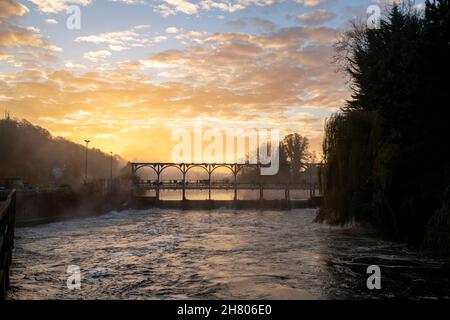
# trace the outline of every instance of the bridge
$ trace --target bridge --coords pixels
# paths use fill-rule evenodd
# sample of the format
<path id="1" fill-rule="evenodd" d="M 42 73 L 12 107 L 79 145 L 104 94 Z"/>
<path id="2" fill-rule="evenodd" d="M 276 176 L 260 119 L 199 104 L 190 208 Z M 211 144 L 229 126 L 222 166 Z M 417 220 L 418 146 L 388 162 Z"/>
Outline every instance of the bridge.
<path id="1" fill-rule="evenodd" d="M 14 244 L 14 232 L 16 209 L 16 193 L 14 189 L 13 191 L 0 191 L 0 300 L 4 299 L 6 292 L 9 288 L 9 271 L 12 260 L 12 252 Z"/>
<path id="2" fill-rule="evenodd" d="M 284 190 L 286 200 L 289 200 L 291 189 L 310 190 L 310 197 L 315 196 L 316 185 L 311 180 L 306 183 L 287 183 L 283 184 L 269 183 L 238 183 L 238 174 L 245 168 L 251 168 L 256 170 L 260 173 L 262 168 L 270 166 L 259 163 L 258 164 L 240 163 L 168 163 L 134 162 L 131 165 L 131 174 L 135 177 L 138 171 L 143 168 L 149 168 L 156 173 L 156 181 L 146 180 L 134 179 L 134 189 L 141 190 L 155 190 L 157 200 L 160 200 L 160 190 L 182 190 L 182 199 L 186 201 L 186 190 L 208 190 L 208 197 L 211 201 L 211 191 L 219 189 L 224 190 L 234 190 L 234 201 L 238 199 L 237 195 L 239 190 L 260 190 L 260 200 L 264 199 L 264 190 Z M 233 182 L 212 182 L 212 174 L 219 168 L 224 168 L 229 170 L 233 177 Z M 187 181 L 187 173 L 194 168 L 199 168 L 205 171 L 208 175 L 208 179 L 191 182 Z M 175 168 L 182 174 L 182 181 L 172 180 L 168 182 L 161 181 L 161 176 L 163 172 L 170 168 Z M 307 168 L 318 164 L 307 164 Z"/>

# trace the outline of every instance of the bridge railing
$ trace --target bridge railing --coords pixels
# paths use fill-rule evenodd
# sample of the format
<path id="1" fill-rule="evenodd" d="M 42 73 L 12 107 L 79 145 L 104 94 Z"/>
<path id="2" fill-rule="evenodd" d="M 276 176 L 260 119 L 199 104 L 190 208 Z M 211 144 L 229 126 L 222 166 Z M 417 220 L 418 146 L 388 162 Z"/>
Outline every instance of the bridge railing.
<path id="1" fill-rule="evenodd" d="M 211 184 L 207 182 L 193 182 L 187 181 L 184 185 L 182 181 L 174 182 L 159 181 L 161 182 L 145 180 L 143 181 L 137 181 L 134 185 L 139 188 L 139 187 L 143 188 L 154 189 L 158 187 L 162 188 L 166 188 L 181 189 L 185 186 L 188 190 L 190 187 L 195 188 L 207 188 L 211 185 L 212 187 L 227 189 L 234 188 L 235 185 L 233 182 L 211 182 Z M 247 183 L 237 182 L 236 185 L 241 189 L 250 188 L 250 189 L 263 187 L 265 189 L 283 189 L 287 188 L 294 189 L 309 189 L 312 185 L 308 183 Z"/>
<path id="2" fill-rule="evenodd" d="M 4 298 L 10 285 L 9 280 L 9 272 L 12 259 L 12 252 L 14 244 L 14 231 L 16 211 L 16 190 L 10 191 L 0 191 L 0 300 Z"/>

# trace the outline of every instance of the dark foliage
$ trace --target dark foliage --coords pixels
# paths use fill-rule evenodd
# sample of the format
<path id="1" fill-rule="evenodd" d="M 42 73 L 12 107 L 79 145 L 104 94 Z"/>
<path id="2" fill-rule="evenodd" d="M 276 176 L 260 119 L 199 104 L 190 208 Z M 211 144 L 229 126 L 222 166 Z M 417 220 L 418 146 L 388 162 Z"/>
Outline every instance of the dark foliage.
<path id="1" fill-rule="evenodd" d="M 251 182 L 256 183 L 300 183 L 302 178 L 304 179 L 304 172 L 307 168 L 307 164 L 312 160 L 312 155 L 309 150 L 309 139 L 297 133 L 286 135 L 280 142 L 279 147 L 279 170 L 277 174 L 272 176 L 263 176 L 259 174 L 259 171 L 251 168 L 245 168 L 240 172 L 239 181 L 245 183 Z"/>
<path id="2" fill-rule="evenodd" d="M 15 177 L 21 177 L 28 183 L 33 185 L 67 184 L 75 186 L 84 181 L 85 171 L 85 147 L 61 138 L 55 138 L 45 129 L 33 125 L 25 120 L 21 121 L 3 118 L 0 122 L 0 180 Z M 99 179 L 110 178 L 110 155 L 96 149 L 89 149 L 88 160 L 88 178 L 93 179 Z M 118 172 L 126 162 L 116 155 L 113 160 L 114 172 Z M 60 175 L 55 175 L 55 168 L 60 171 Z"/>
<path id="3" fill-rule="evenodd" d="M 338 59 L 351 80 L 352 98 L 327 124 L 324 146 L 324 164 L 322 179 L 324 202 L 317 220 L 338 224 L 343 224 L 354 221 L 363 221 L 376 225 L 387 234 L 415 245 L 421 245 L 430 227 L 433 215 L 449 216 L 448 203 L 443 202 L 444 192 L 450 184 L 450 144 L 448 140 L 448 120 L 446 116 L 450 97 L 447 80 L 450 70 L 450 0 L 439 0 L 426 3 L 425 12 L 418 12 L 410 7 L 394 6 L 383 20 L 380 29 L 371 30 L 356 24 L 337 45 Z M 446 232 L 450 234 L 448 223 Z M 428 243 L 436 243 L 429 239 Z"/>

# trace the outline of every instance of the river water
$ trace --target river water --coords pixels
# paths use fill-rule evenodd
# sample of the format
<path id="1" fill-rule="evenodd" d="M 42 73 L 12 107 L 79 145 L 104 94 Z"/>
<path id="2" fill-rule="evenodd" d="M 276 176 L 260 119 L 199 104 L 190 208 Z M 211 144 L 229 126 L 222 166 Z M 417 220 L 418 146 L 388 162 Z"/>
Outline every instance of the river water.
<path id="1" fill-rule="evenodd" d="M 73 220 L 17 229 L 14 257 L 11 273 L 12 288 L 9 293 L 9 299 L 243 299 L 353 299 L 406 297 L 411 298 L 450 298 L 449 267 L 444 261 L 426 259 L 415 254 L 399 244 L 381 240 L 368 231 L 357 228 L 341 228 L 312 223 L 316 210 L 304 209 L 285 211 L 229 210 L 195 211 L 154 210 L 114 212 L 102 216 Z M 381 269 L 381 290 L 368 290 L 366 285 L 368 265 L 377 264 Z M 81 290 L 69 290 L 66 285 L 68 265 L 78 265 L 81 271 Z"/>

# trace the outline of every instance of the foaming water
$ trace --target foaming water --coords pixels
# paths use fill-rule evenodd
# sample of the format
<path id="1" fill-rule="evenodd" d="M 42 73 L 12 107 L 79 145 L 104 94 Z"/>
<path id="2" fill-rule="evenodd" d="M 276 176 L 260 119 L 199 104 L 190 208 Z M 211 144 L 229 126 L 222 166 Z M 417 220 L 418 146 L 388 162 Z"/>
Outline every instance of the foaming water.
<path id="1" fill-rule="evenodd" d="M 156 210 L 115 212 L 102 216 L 17 229 L 14 257 L 11 273 L 12 288 L 8 295 L 10 299 L 239 299 L 333 299 L 350 298 L 355 299 L 397 297 L 422 298 L 448 298 L 450 294 L 448 267 L 443 261 L 421 258 L 401 245 L 380 240 L 366 231 L 355 228 L 338 228 L 312 223 L 316 211 L 308 209 L 285 211 L 216 210 L 212 211 L 185 211 Z M 369 291 L 366 286 L 367 267 L 373 264 L 380 265 L 382 273 L 382 290 Z M 66 286 L 68 265 L 79 265 L 82 276 L 80 290 L 68 290 Z"/>

